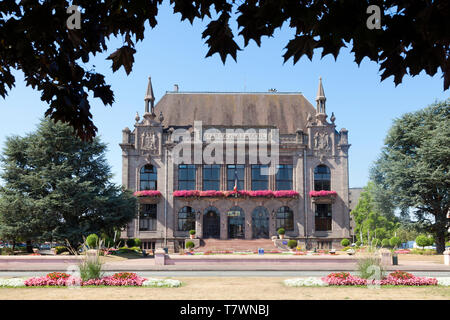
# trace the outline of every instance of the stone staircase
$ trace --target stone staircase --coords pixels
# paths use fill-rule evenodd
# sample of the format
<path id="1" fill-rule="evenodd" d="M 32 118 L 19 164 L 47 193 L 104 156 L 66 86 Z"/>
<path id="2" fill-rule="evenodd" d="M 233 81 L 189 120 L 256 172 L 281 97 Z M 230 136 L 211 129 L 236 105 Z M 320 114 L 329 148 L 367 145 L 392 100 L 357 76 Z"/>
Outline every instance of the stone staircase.
<path id="1" fill-rule="evenodd" d="M 253 240 L 235 239 L 224 240 L 214 239 L 202 239 L 200 242 L 200 246 L 197 251 L 227 251 L 225 250 L 234 251 L 256 251 L 260 248 L 262 248 L 266 251 L 273 250 L 277 250 L 272 240 L 268 239 L 251 239 Z"/>

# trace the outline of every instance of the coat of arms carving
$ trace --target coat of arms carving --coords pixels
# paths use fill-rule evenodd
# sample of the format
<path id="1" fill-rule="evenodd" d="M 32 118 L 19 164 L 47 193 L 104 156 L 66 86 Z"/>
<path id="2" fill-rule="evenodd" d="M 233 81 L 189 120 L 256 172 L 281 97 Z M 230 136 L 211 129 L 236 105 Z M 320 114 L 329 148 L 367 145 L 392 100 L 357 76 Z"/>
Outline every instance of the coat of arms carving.
<path id="1" fill-rule="evenodd" d="M 153 131 L 146 131 L 142 134 L 141 138 L 141 142 L 140 146 L 141 150 L 147 150 L 151 152 L 157 152 L 159 148 L 158 139 L 158 138 L 157 134 Z"/>
<path id="2" fill-rule="evenodd" d="M 316 133 L 314 136 L 314 145 L 315 149 L 322 150 L 329 150 L 331 146 L 331 143 L 330 138 L 328 134 L 324 132 L 316 132 Z"/>

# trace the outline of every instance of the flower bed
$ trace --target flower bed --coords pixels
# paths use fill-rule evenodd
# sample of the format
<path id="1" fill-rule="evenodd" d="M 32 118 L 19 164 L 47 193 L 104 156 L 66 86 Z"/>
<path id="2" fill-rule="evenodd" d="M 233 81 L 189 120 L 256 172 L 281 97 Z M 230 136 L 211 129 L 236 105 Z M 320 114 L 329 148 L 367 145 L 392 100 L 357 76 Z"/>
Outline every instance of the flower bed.
<path id="1" fill-rule="evenodd" d="M 177 287 L 181 286 L 181 282 L 179 280 L 165 279 L 147 279 L 139 276 L 135 273 L 126 272 L 116 273 L 111 276 L 105 276 L 100 279 L 91 279 L 86 281 L 82 281 L 81 278 L 62 273 L 54 272 L 42 277 L 33 277 L 25 280 L 21 279 L 10 279 L 0 281 L 0 286 L 11 286 L 15 287 L 22 286 L 32 287 L 53 286 L 137 286 L 160 287 Z"/>
<path id="2" fill-rule="evenodd" d="M 309 192 L 310 197 L 319 197 L 336 196 L 337 194 L 337 192 L 335 191 L 329 191 L 325 190 L 315 191 L 314 190 Z"/>
<path id="3" fill-rule="evenodd" d="M 134 196 L 141 197 L 157 197 L 161 196 L 161 192 L 157 190 L 141 190 L 143 191 L 138 191 L 134 192 Z"/>
<path id="4" fill-rule="evenodd" d="M 178 190 L 173 192 L 174 197 L 237 197 L 254 197 L 277 198 L 295 198 L 299 196 L 299 193 L 293 190 L 280 190 L 276 191 L 268 190 L 263 190 L 251 191 L 247 190 L 229 191 L 205 190 L 207 191 L 191 190 Z"/>
<path id="5" fill-rule="evenodd" d="M 389 274 L 388 276 L 381 280 L 374 280 L 364 279 L 354 276 L 347 272 L 333 273 L 321 278 L 317 277 L 288 279 L 283 281 L 285 285 L 294 287 L 307 286 L 358 286 L 379 285 L 384 286 L 388 285 L 393 286 L 450 286 L 450 277 L 435 278 L 421 277 L 417 277 L 409 273 L 401 271 L 396 271 Z"/>

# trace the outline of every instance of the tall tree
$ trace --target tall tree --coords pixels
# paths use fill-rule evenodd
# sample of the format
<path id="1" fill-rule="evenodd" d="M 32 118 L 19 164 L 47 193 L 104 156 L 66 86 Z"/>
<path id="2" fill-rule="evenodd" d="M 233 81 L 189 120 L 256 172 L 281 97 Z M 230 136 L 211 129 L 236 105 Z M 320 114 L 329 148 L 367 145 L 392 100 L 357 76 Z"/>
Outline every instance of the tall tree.
<path id="1" fill-rule="evenodd" d="M 0 176 L 6 183 L 0 190 L 1 197 L 0 208 L 0 237 L 14 239 L 18 237 L 25 240 L 68 240 L 75 247 L 82 241 L 82 237 L 92 233 L 111 233 L 113 229 L 124 227 L 135 216 L 136 200 L 133 195 L 110 182 L 111 172 L 105 158 L 106 146 L 96 137 L 91 143 L 82 141 L 73 134 L 73 130 L 70 126 L 45 119 L 40 124 L 36 132 L 23 137 L 11 137 L 7 139 L 4 154 L 1 160 L 3 171 Z"/>
<path id="2" fill-rule="evenodd" d="M 372 175 L 385 189 L 389 191 L 395 203 L 400 207 L 413 213 L 426 232 L 432 233 L 435 239 L 438 253 L 442 253 L 445 249 L 445 240 L 448 235 L 448 229 L 450 225 L 450 220 L 447 216 L 450 209 L 449 191 L 450 187 L 450 99 L 436 103 L 422 110 L 412 113 L 408 113 L 395 120 L 385 140 L 385 144 L 380 157 L 375 164 Z"/>
<path id="3" fill-rule="evenodd" d="M 444 89 L 448 89 L 450 82 L 449 50 L 450 46 L 450 4 L 448 0 L 407 1 L 403 0 L 297 0 L 252 0 L 246 1 L 224 0 L 170 0 L 174 14 L 181 14 L 181 19 L 193 23 L 195 19 L 210 20 L 202 35 L 209 49 L 207 57 L 218 53 L 224 63 L 229 55 L 236 60 L 240 48 L 229 24 L 236 20 L 238 27 L 238 35 L 243 37 L 245 47 L 253 40 L 259 47 L 263 37 L 272 37 L 277 29 L 287 25 L 295 34 L 285 47 L 284 60 L 293 59 L 294 64 L 305 55 L 311 60 L 316 49 L 321 50 L 322 57 L 331 53 L 336 59 L 342 47 L 351 46 L 357 65 L 365 58 L 380 64 L 381 80 L 393 76 L 396 85 L 402 82 L 402 78 L 407 74 L 414 76 L 424 71 L 429 75 L 435 75 L 440 68 L 443 75 Z M 109 55 L 114 72 L 123 66 L 127 74 L 131 72 L 134 60 L 135 43 L 144 39 L 144 33 L 147 23 L 153 28 L 157 25 L 156 17 L 163 0 L 131 1 L 101 0 L 30 0 L 26 1 L 4 0 L 0 3 L 0 95 L 4 97 L 15 82 L 12 69 L 23 70 L 26 84 L 40 91 L 42 100 L 50 104 L 45 116 L 70 123 L 82 139 L 91 139 L 98 131 L 92 120 L 88 95 L 89 91 L 106 105 L 114 103 L 113 92 L 100 73 L 96 72 L 87 64 L 93 55 L 107 51 L 107 40 L 112 36 L 121 36 L 124 45 Z M 70 5 L 77 5 L 79 10 L 66 12 Z M 380 12 L 380 25 L 376 26 L 377 8 Z M 79 12 L 81 17 L 79 29 L 76 22 Z"/>
<path id="4" fill-rule="evenodd" d="M 351 213 L 354 219 L 356 225 L 355 228 L 355 237 L 363 242 L 371 241 L 371 239 L 375 238 L 379 239 L 390 238 L 398 225 L 398 220 L 389 210 L 386 214 L 382 212 L 375 198 L 376 191 L 375 190 L 375 185 L 371 180 L 361 193 L 355 208 Z"/>

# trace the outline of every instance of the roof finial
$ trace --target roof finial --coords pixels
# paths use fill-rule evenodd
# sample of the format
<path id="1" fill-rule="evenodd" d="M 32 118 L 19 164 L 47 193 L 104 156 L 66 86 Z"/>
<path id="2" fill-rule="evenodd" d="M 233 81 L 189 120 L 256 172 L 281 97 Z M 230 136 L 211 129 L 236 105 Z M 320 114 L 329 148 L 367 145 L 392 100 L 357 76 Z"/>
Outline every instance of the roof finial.
<path id="1" fill-rule="evenodd" d="M 317 112 L 320 113 L 326 114 L 325 105 L 326 98 L 325 95 L 322 83 L 322 77 L 319 77 L 319 84 L 316 99 L 315 99 L 317 103 Z"/>
<path id="2" fill-rule="evenodd" d="M 144 98 L 145 104 L 145 113 L 146 113 L 150 112 L 149 107 L 149 101 L 150 103 L 151 109 L 151 113 L 153 113 L 154 107 L 154 100 L 155 100 L 152 86 L 151 77 L 149 76 L 148 80 L 148 84 L 146 94 Z"/>

